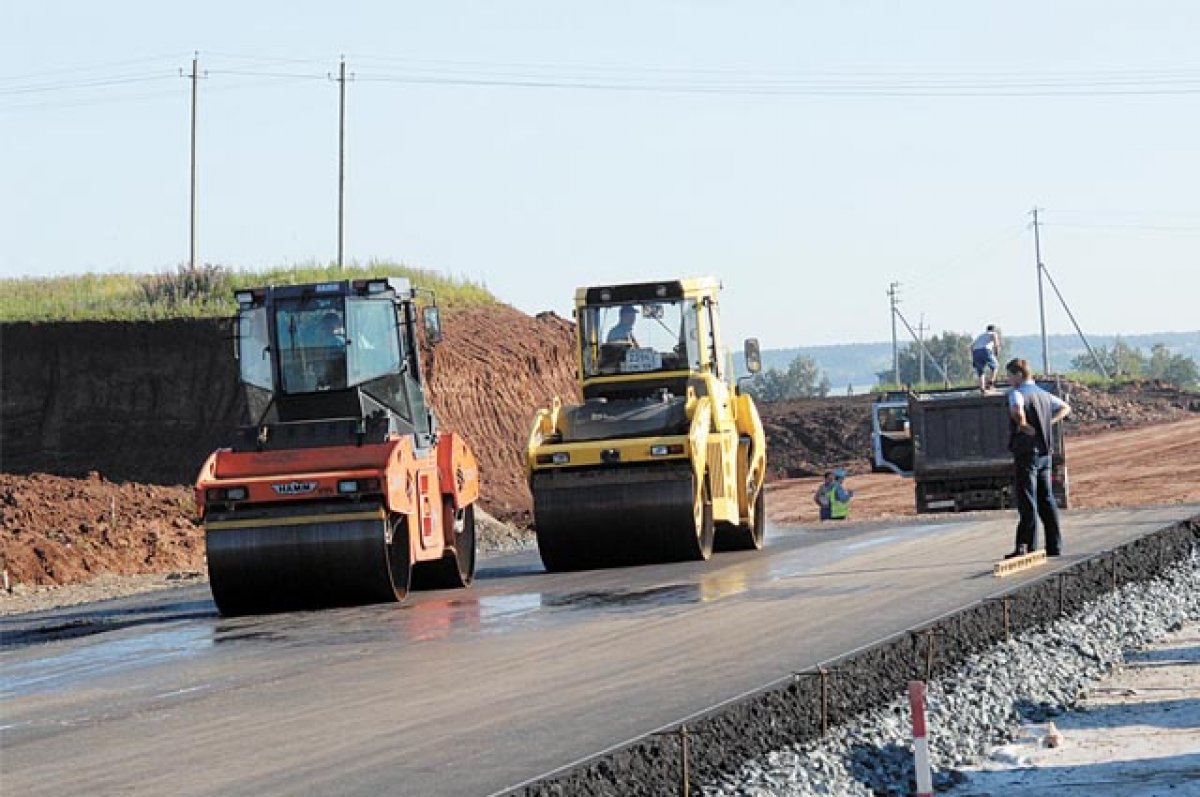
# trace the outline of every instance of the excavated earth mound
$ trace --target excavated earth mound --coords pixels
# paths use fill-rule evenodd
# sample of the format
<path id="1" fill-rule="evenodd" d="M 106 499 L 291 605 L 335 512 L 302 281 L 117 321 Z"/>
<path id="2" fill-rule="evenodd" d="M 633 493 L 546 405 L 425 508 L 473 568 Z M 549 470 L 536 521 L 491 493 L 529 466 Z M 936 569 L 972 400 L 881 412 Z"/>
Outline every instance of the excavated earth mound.
<path id="1" fill-rule="evenodd" d="M 531 500 L 526 482 L 523 455 L 535 409 L 547 406 L 556 394 L 566 403 L 576 397 L 573 325 L 550 312 L 531 317 L 511 308 L 501 306 L 470 310 L 446 321 L 444 342 L 433 350 L 433 362 L 427 373 L 432 402 L 443 426 L 463 433 L 480 461 L 484 508 L 501 519 L 525 527 L 531 523 Z"/>
<path id="2" fill-rule="evenodd" d="M 106 573 L 125 575 L 147 572 L 197 571 L 204 568 L 204 538 L 193 520 L 194 510 L 191 489 L 133 483 L 113 484 L 96 473 L 81 479 L 38 474 L 26 477 L 0 473 L 0 564 L 11 585 L 73 584 Z"/>

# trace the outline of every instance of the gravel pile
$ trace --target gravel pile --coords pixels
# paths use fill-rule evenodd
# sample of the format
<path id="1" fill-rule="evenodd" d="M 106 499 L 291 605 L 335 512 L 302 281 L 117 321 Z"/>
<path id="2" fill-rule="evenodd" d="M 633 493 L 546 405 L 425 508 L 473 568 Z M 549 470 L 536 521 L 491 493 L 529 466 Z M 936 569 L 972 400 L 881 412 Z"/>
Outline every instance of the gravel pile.
<path id="1" fill-rule="evenodd" d="M 1086 689 L 1123 660 L 1123 652 L 1150 643 L 1181 627 L 1187 621 L 1200 619 L 1200 558 L 1194 554 L 1155 581 L 1129 585 L 1085 607 L 1078 615 L 1017 637 L 969 660 L 952 675 L 929 683 L 927 712 L 935 788 L 946 788 L 962 780 L 956 768 L 982 760 L 991 748 L 1011 741 L 1021 722 L 1043 722 L 1073 707 Z M 836 727 L 823 739 L 770 753 L 743 766 L 739 772 L 703 789 L 705 797 L 806 797 L 810 795 L 904 795 L 914 793 L 910 714 L 906 698 L 859 717 L 855 724 Z"/>

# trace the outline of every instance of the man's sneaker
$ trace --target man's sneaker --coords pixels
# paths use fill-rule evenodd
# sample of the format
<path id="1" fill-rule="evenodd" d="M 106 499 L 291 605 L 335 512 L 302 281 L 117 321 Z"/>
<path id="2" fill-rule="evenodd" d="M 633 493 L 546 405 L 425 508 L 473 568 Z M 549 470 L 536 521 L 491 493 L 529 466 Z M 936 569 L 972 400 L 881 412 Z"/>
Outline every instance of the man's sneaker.
<path id="1" fill-rule="evenodd" d="M 1056 550 L 1052 551 L 1048 550 L 1047 549 L 1046 554 L 1047 557 L 1058 557 L 1062 555 L 1061 550 Z"/>
<path id="2" fill-rule="evenodd" d="M 1010 559 L 1026 555 L 1027 552 L 1024 545 L 1019 545 L 1015 550 L 1008 554 L 1007 554 L 1002 558 L 1006 559 Z"/>

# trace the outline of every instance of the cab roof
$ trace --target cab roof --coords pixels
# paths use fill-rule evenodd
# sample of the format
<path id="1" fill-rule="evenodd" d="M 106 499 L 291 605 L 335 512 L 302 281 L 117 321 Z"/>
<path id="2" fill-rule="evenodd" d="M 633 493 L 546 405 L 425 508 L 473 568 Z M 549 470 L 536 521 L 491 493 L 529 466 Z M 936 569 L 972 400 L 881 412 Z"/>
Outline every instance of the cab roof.
<path id="1" fill-rule="evenodd" d="M 603 285 L 577 288 L 575 296 L 576 306 L 621 304 L 645 301 L 658 301 L 674 299 L 697 299 L 716 296 L 721 287 L 719 280 L 712 276 L 634 283 Z"/>

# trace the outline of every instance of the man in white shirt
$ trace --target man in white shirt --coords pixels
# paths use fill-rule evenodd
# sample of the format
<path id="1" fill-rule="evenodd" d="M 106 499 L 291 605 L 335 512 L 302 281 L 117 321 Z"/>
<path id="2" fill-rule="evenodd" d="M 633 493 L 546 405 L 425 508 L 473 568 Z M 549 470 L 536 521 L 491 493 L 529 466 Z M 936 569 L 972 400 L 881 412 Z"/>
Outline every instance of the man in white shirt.
<path id="1" fill-rule="evenodd" d="M 1052 488 L 1054 442 L 1053 425 L 1062 421 L 1072 410 L 1064 400 L 1035 385 L 1028 363 L 1023 359 L 1013 359 L 1006 366 L 1009 384 L 1012 388 L 1007 397 L 1011 420 L 1009 448 L 1014 457 L 1014 473 L 1013 490 L 1019 514 L 1014 551 L 1005 558 L 1033 552 L 1036 548 L 1038 519 L 1043 523 L 1046 556 L 1059 556 L 1062 552 L 1062 538 L 1057 507 Z"/>
<path id="2" fill-rule="evenodd" d="M 972 364 L 979 378 L 981 391 L 986 391 L 988 387 L 988 378 L 984 373 L 990 369 L 991 373 L 991 383 L 994 384 L 996 374 L 998 370 L 998 360 L 1001 346 L 1000 335 L 996 330 L 995 325 L 989 324 L 985 332 L 976 337 L 972 345 Z"/>

